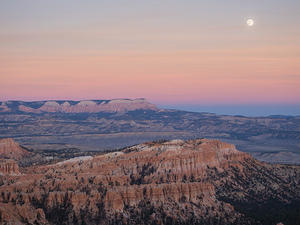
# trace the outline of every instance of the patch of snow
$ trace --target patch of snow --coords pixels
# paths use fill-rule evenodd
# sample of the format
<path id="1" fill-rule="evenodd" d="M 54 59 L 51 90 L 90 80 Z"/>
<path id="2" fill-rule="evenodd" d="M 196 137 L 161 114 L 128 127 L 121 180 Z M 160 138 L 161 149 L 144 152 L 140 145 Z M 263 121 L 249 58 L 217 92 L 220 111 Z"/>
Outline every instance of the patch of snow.
<path id="1" fill-rule="evenodd" d="M 82 157 L 77 157 L 73 158 L 60 162 L 57 163 L 57 165 L 62 165 L 66 163 L 80 162 L 90 160 L 94 158 L 91 156 L 80 156 Z"/>
<path id="2" fill-rule="evenodd" d="M 183 140 L 179 139 L 173 139 L 175 140 L 170 140 L 170 141 L 163 143 L 166 144 L 172 144 L 173 145 L 182 144 L 185 142 Z"/>
<path id="3" fill-rule="evenodd" d="M 112 158 L 117 157 L 124 154 L 123 152 L 111 152 L 113 153 L 108 153 L 104 155 L 104 156 L 108 158 Z"/>

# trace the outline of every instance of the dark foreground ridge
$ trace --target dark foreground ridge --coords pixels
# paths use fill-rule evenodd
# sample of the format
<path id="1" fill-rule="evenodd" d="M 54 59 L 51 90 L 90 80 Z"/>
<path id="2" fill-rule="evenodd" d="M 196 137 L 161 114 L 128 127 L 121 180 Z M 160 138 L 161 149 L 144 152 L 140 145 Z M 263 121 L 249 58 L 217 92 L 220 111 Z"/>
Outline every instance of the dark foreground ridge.
<path id="1" fill-rule="evenodd" d="M 201 139 L 184 141 L 180 140 L 151 142 L 130 147 L 120 151 L 92 157 L 88 156 L 76 158 L 50 165 L 34 166 L 19 169 L 19 174 L 9 173 L 0 175 L 0 220 L 2 224 L 176 224 L 204 224 L 269 225 L 282 222 L 286 225 L 296 225 L 300 220 L 300 167 L 294 166 L 272 165 L 260 162 L 245 153 L 236 150 L 234 145 L 229 144 L 215 140 Z"/>

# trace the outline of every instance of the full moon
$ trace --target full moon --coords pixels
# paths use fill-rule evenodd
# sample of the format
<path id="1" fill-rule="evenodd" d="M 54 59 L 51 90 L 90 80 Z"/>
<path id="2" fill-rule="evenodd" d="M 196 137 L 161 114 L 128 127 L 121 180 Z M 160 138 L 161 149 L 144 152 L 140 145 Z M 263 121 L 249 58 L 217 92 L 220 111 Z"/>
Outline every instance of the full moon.
<path id="1" fill-rule="evenodd" d="M 252 19 L 248 19 L 246 22 L 248 26 L 253 26 L 254 24 L 254 20 Z"/>

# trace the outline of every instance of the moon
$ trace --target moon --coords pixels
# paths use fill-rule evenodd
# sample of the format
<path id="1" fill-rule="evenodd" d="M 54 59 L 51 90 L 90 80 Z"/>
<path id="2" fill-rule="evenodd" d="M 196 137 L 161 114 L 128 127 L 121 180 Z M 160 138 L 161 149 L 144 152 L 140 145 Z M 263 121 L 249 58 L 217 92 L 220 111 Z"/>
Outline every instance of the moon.
<path id="1" fill-rule="evenodd" d="M 249 27 L 250 25 L 250 27 L 254 25 L 254 20 L 252 19 L 247 19 L 247 21 L 246 22 Z"/>

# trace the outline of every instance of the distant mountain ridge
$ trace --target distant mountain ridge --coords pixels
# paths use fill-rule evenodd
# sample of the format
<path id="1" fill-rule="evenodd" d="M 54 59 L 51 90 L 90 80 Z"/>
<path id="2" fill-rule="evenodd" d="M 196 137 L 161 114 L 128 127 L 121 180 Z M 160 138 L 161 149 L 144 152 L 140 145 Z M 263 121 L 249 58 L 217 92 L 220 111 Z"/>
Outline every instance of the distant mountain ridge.
<path id="1" fill-rule="evenodd" d="M 72 148 L 88 151 L 100 151 L 119 148 L 153 140 L 169 139 L 214 138 L 235 144 L 244 151 L 249 152 L 258 159 L 274 163 L 300 164 L 300 116 L 279 116 L 255 117 L 220 115 L 211 113 L 191 112 L 172 109 L 161 109 L 150 103 L 145 99 L 113 99 L 115 100 L 51 101 L 36 101 L 32 102 L 20 101 L 12 101 L 0 102 L 0 138 L 13 138 L 23 146 L 29 149 L 40 149 L 44 151 Z M 283 161 L 280 152 L 285 152 Z"/>
<path id="2" fill-rule="evenodd" d="M 139 98 L 135 99 L 123 99 L 101 100 L 83 100 L 79 101 L 67 100 L 60 100 L 38 101 L 12 101 L 0 102 L 0 113 L 14 113 L 18 112 L 29 113 L 41 113 L 45 112 L 50 113 L 88 113 L 111 112 L 125 112 L 137 110 L 159 110 L 156 106 L 143 98 Z"/>

